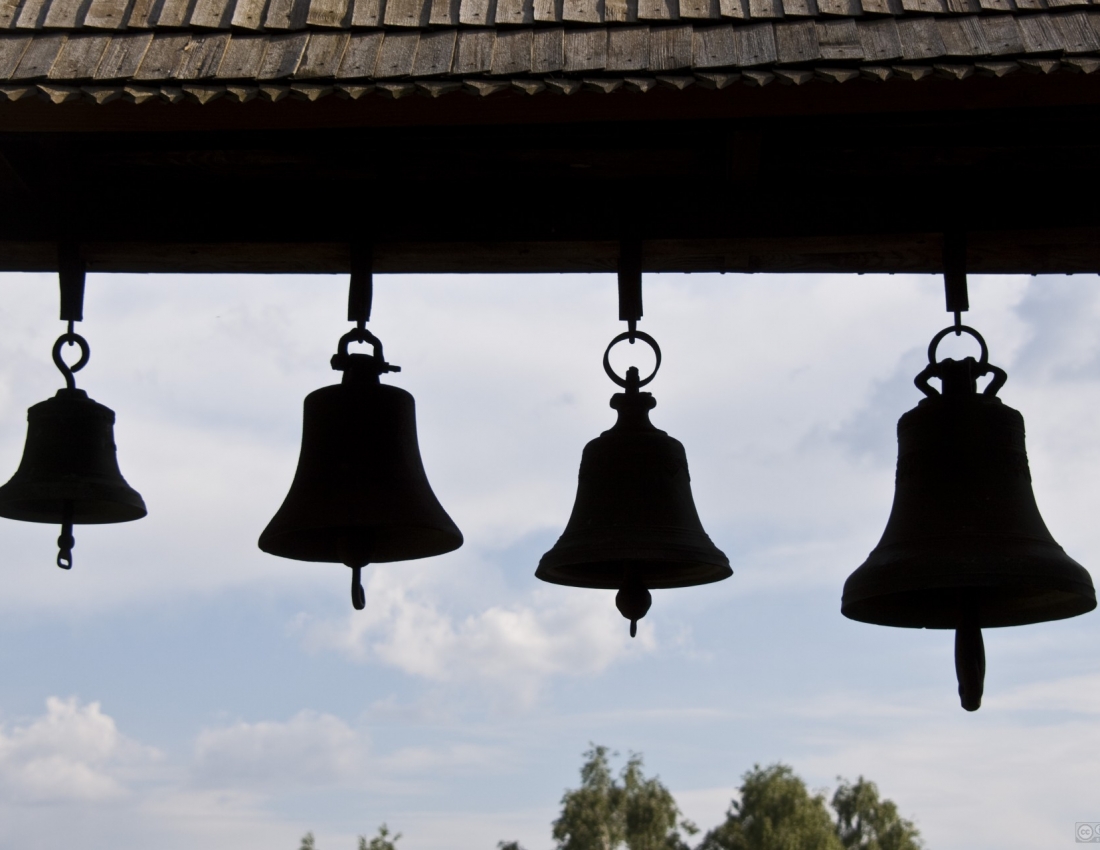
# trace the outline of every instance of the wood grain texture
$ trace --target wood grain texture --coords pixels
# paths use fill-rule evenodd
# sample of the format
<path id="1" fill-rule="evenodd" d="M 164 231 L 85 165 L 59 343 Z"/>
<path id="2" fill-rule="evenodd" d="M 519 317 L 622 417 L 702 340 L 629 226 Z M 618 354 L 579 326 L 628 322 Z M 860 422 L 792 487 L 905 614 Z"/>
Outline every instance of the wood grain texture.
<path id="1" fill-rule="evenodd" d="M 230 24 L 233 9 L 231 0 L 196 0 L 190 17 L 189 24 L 194 27 L 217 29 L 227 29 Z"/>
<path id="2" fill-rule="evenodd" d="M 373 72 L 383 35 L 379 32 L 369 32 L 365 33 L 352 33 L 337 75 L 337 79 L 351 79 L 367 77 Z"/>
<path id="3" fill-rule="evenodd" d="M 453 72 L 459 75 L 486 73 L 490 71 L 492 64 L 493 47 L 495 39 L 495 32 L 491 30 L 462 30 L 458 33 Z"/>
<path id="4" fill-rule="evenodd" d="M 506 75 L 525 74 L 529 72 L 531 67 L 532 37 L 532 31 L 528 29 L 506 30 L 498 33 L 495 40 L 490 72 L 495 75 Z"/>
<path id="5" fill-rule="evenodd" d="M 978 0 L 945 0 L 946 5 L 949 12 L 957 14 L 976 14 L 981 13 L 982 9 Z"/>
<path id="6" fill-rule="evenodd" d="M 43 20 L 43 27 L 47 29 L 56 29 L 60 28 L 69 29 L 75 28 L 82 19 L 85 8 L 89 0 L 50 0 L 47 6 L 46 13 Z"/>
<path id="7" fill-rule="evenodd" d="M 31 41 L 31 35 L 18 35 L 2 34 L 0 38 L 0 79 L 6 80 L 11 78 Z"/>
<path id="8" fill-rule="evenodd" d="M 601 70 L 605 67 L 607 58 L 607 30 L 600 28 L 598 29 L 566 30 L 564 38 L 564 51 L 565 57 L 564 68 L 566 72 Z"/>
<path id="9" fill-rule="evenodd" d="M 896 16 L 904 13 L 900 0 L 861 0 L 861 7 L 864 13 L 876 15 L 887 15 Z"/>
<path id="10" fill-rule="evenodd" d="M 385 0 L 352 0 L 352 27 L 376 27 L 381 25 Z"/>
<path id="11" fill-rule="evenodd" d="M 16 19 L 15 28 L 34 30 L 41 29 L 44 17 L 48 8 L 48 0 L 24 0 Z"/>
<path id="12" fill-rule="evenodd" d="M 992 55 L 1002 55 L 1022 53 L 1024 49 L 1021 35 L 1013 15 L 990 15 L 979 18 L 986 42 Z"/>
<path id="13" fill-rule="evenodd" d="M 638 19 L 638 0 L 604 0 L 604 18 L 606 22 L 615 23 L 635 23 Z"/>
<path id="14" fill-rule="evenodd" d="M 497 0 L 495 23 L 510 25 L 529 25 L 534 23 L 534 7 L 533 0 Z"/>
<path id="15" fill-rule="evenodd" d="M 778 19 L 784 17 L 783 5 L 781 0 L 749 0 L 749 10 L 750 18 L 757 19 Z"/>
<path id="16" fill-rule="evenodd" d="M 596 24 L 603 22 L 603 0 L 563 0 L 562 11 L 562 20 L 566 22 Z"/>
<path id="17" fill-rule="evenodd" d="M 340 66 L 351 35 L 346 32 L 312 32 L 309 37 L 301 60 L 293 76 L 297 79 L 325 79 L 334 78 Z"/>
<path id="18" fill-rule="evenodd" d="M 431 9 L 429 15 L 429 22 L 431 26 L 457 26 L 459 23 L 459 18 L 460 0 L 431 0 Z"/>
<path id="19" fill-rule="evenodd" d="M 944 0 L 901 0 L 903 8 L 906 12 L 914 13 L 937 14 L 946 14 L 948 10 Z"/>
<path id="20" fill-rule="evenodd" d="M 726 24 L 706 27 L 697 27 L 693 28 L 692 51 L 692 66 L 697 69 L 730 66 L 736 64 L 737 58 L 732 26 Z"/>
<path id="21" fill-rule="evenodd" d="M 411 32 L 386 32 L 382 42 L 373 76 L 382 79 L 410 75 L 415 57 L 416 51 L 420 36 L 419 31 Z"/>
<path id="22" fill-rule="evenodd" d="M 896 23 L 892 18 L 882 19 L 883 20 L 861 21 L 857 24 L 857 30 L 865 61 L 876 62 L 898 59 L 902 58 L 903 53 Z"/>
<path id="23" fill-rule="evenodd" d="M 162 0 L 159 13 L 155 18 L 155 27 L 160 28 L 181 28 L 188 18 L 191 12 L 192 0 Z"/>
<path id="24" fill-rule="evenodd" d="M 422 27 L 427 26 L 431 11 L 429 2 L 425 0 L 387 0 L 384 17 L 384 25 L 391 27 Z"/>
<path id="25" fill-rule="evenodd" d="M 23 0 L 0 0 L 0 29 L 7 29 L 12 27 L 20 10 Z"/>
<path id="26" fill-rule="evenodd" d="M 532 44 L 532 73 L 541 74 L 547 74 L 559 71 L 564 68 L 564 29 L 559 28 L 547 29 L 539 29 L 534 30 Z"/>
<path id="27" fill-rule="evenodd" d="M 902 53 L 905 60 L 917 60 L 937 58 L 945 55 L 946 51 L 936 25 L 935 19 L 930 17 L 919 17 L 898 20 L 897 25 L 902 47 Z"/>
<path id="28" fill-rule="evenodd" d="M 105 34 L 91 35 L 84 34 L 70 36 L 63 45 L 48 74 L 51 79 L 64 79 L 83 80 L 92 79 L 111 37 Z"/>
<path id="29" fill-rule="evenodd" d="M 638 0 L 638 20 L 643 21 L 666 21 L 677 20 L 679 15 L 679 5 L 677 0 Z"/>
<path id="30" fill-rule="evenodd" d="M 148 47 L 140 65 L 132 78 L 139 81 L 170 79 L 183 59 L 183 49 L 191 39 L 188 34 L 156 34 Z"/>
<path id="31" fill-rule="evenodd" d="M 777 60 L 776 46 L 773 27 L 771 23 L 762 22 L 745 26 L 738 26 L 733 28 L 737 59 L 737 65 L 745 67 L 772 63 Z"/>
<path id="32" fill-rule="evenodd" d="M 948 56 L 963 57 L 973 57 L 990 55 L 991 50 L 984 37 L 984 30 L 981 26 L 978 18 L 974 16 L 962 16 L 937 19 L 937 27 Z"/>
<path id="33" fill-rule="evenodd" d="M 235 0 L 231 23 L 231 27 L 249 30 L 259 30 L 262 26 L 263 18 L 268 0 Z M 135 0 L 135 2 L 146 2 L 149 0 Z"/>
<path id="34" fill-rule="evenodd" d="M 693 52 L 693 28 L 687 25 L 671 27 L 651 27 L 649 35 L 649 70 L 656 72 L 676 70 L 691 67 Z"/>
<path id="35" fill-rule="evenodd" d="M 459 14 L 460 23 L 469 26 L 488 26 L 492 24 L 495 11 L 495 0 L 461 0 Z"/>
<path id="36" fill-rule="evenodd" d="M 697 20 L 715 20 L 720 18 L 718 0 L 679 0 L 679 15 L 680 19 Z"/>
<path id="37" fill-rule="evenodd" d="M 818 9 L 820 14 L 824 16 L 849 17 L 854 17 L 862 15 L 862 7 L 859 0 L 817 0 Z"/>
<path id="38" fill-rule="evenodd" d="M 267 36 L 241 35 L 234 34 L 231 38 L 215 76 L 219 79 L 244 79 L 255 78 L 259 74 L 267 42 Z"/>
<path id="39" fill-rule="evenodd" d="M 303 29 L 309 12 L 309 0 L 269 0 L 268 8 L 264 18 L 264 26 L 268 29 L 277 30 L 294 31 Z"/>
<path id="40" fill-rule="evenodd" d="M 417 48 L 412 74 L 417 77 L 435 76 L 448 73 L 451 68 L 457 37 L 456 31 L 452 29 L 422 32 Z"/>
<path id="41" fill-rule="evenodd" d="M 979 0 L 979 4 L 984 11 L 991 12 L 1011 12 L 1015 10 L 1012 0 Z"/>
<path id="42" fill-rule="evenodd" d="M 288 78 L 294 74 L 301 59 L 309 34 L 304 32 L 272 36 L 268 38 L 265 51 L 257 77 L 258 80 L 270 81 Z"/>
<path id="43" fill-rule="evenodd" d="M 821 58 L 815 21 L 796 21 L 776 24 L 774 29 L 778 61 L 787 64 L 814 61 Z"/>
<path id="44" fill-rule="evenodd" d="M 310 0 L 306 21 L 307 25 L 314 27 L 333 28 L 340 28 L 345 27 L 348 21 L 350 12 L 350 0 Z"/>
<path id="45" fill-rule="evenodd" d="M 1019 16 L 1017 22 L 1026 52 L 1044 53 L 1058 51 L 1063 48 L 1061 34 L 1054 26 L 1050 15 L 1044 14 Z"/>
<path id="46" fill-rule="evenodd" d="M 533 10 L 535 21 L 545 23 L 558 23 L 562 22 L 563 10 L 563 0 L 533 0 Z"/>
<path id="47" fill-rule="evenodd" d="M 606 71 L 620 72 L 643 71 L 649 66 L 649 51 L 650 47 L 649 28 L 645 26 L 609 27 Z"/>
<path id="48" fill-rule="evenodd" d="M 153 37 L 152 33 L 132 33 L 113 36 L 99 62 L 93 78 L 98 81 L 124 80 L 131 78 L 136 72 Z"/>
<path id="49" fill-rule="evenodd" d="M 864 58 L 862 45 L 855 21 L 851 19 L 840 20 L 820 20 L 815 22 L 821 58 L 825 60 L 860 60 Z"/>
<path id="50" fill-rule="evenodd" d="M 175 78 L 181 80 L 202 80 L 211 79 L 216 75 L 229 40 L 229 33 L 195 34 L 184 48 L 182 60 L 175 72 Z"/>
<path id="51" fill-rule="evenodd" d="M 816 0 L 783 0 L 782 7 L 785 16 L 792 17 L 816 17 L 819 13 Z"/>
<path id="52" fill-rule="evenodd" d="M 1051 16 L 1051 22 L 1060 35 L 1061 41 L 1067 54 L 1076 54 L 1100 51 L 1100 39 L 1089 23 L 1089 16 L 1084 12 L 1072 12 Z"/>

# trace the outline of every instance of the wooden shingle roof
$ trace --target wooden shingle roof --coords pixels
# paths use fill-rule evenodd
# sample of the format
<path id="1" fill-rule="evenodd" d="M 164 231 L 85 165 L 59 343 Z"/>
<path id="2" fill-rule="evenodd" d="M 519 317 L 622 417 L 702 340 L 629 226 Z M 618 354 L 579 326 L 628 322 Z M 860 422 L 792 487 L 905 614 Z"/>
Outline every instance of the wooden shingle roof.
<path id="1" fill-rule="evenodd" d="M 0 95 L 6 99 L 43 98 L 58 104 L 74 101 L 178 101 L 316 99 L 332 95 L 356 99 L 371 93 L 397 98 L 412 94 L 438 96 L 460 91 L 483 96 L 501 92 L 572 94 L 583 89 L 604 93 L 698 86 L 714 89 L 737 85 L 844 83 L 857 79 L 879 81 L 1063 72 L 1092 73 L 1100 66 L 1100 0 L 587 0 L 1 0 L 0 5 Z"/>

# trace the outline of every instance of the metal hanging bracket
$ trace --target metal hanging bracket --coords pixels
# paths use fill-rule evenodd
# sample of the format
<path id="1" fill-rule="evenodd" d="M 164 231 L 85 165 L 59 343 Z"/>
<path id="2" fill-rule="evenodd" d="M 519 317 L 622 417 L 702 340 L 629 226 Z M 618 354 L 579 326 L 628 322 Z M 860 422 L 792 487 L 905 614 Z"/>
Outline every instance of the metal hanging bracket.
<path id="1" fill-rule="evenodd" d="M 60 288 L 60 319 L 69 323 L 71 334 L 73 322 L 82 321 L 86 269 L 86 263 L 79 243 L 71 242 L 64 242 L 59 245 L 58 256 L 58 268 Z"/>
<path id="2" fill-rule="evenodd" d="M 956 336 L 962 332 L 961 313 L 969 310 L 966 264 L 966 236 L 964 231 L 948 231 L 943 236 L 943 258 L 946 310 L 954 314 Z"/>
<path id="3" fill-rule="evenodd" d="M 357 242 L 351 244 L 351 268 L 348 303 L 348 320 L 355 323 L 361 331 L 370 319 L 373 295 L 373 245 L 369 242 Z"/>
<path id="4" fill-rule="evenodd" d="M 623 240 L 620 244 L 620 252 L 618 270 L 619 319 L 628 322 L 628 336 L 630 343 L 635 342 L 637 323 L 643 315 L 642 304 L 642 253 L 640 240 Z"/>

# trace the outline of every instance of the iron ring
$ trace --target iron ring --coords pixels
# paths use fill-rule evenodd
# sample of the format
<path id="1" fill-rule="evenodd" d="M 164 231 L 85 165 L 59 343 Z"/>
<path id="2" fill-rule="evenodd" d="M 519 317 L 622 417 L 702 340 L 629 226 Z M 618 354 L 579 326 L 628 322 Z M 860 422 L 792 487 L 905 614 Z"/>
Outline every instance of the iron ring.
<path id="1" fill-rule="evenodd" d="M 935 364 L 938 345 L 946 336 L 952 333 L 960 333 L 964 332 L 972 336 L 980 345 L 980 354 L 979 365 L 988 365 L 988 349 L 985 340 L 979 332 L 969 326 L 959 325 L 946 328 L 937 333 L 932 339 L 928 351 L 929 364 Z"/>
<path id="2" fill-rule="evenodd" d="M 620 334 L 613 339 L 606 348 L 603 359 L 603 366 L 606 373 L 613 382 L 622 387 L 626 388 L 628 384 L 626 380 L 615 373 L 610 364 L 609 356 L 612 348 L 620 342 L 626 340 L 639 339 L 648 344 L 653 350 L 656 360 L 653 370 L 645 379 L 639 381 L 638 387 L 644 386 L 652 381 L 661 365 L 662 357 L 660 348 L 655 339 L 643 331 L 628 331 Z"/>
<path id="3" fill-rule="evenodd" d="M 369 331 L 364 328 L 355 328 L 343 335 L 340 339 L 338 345 L 339 356 L 348 357 L 348 347 L 350 342 L 358 342 L 371 344 L 374 350 L 374 354 L 380 361 L 384 360 L 381 341 Z"/>
<path id="4" fill-rule="evenodd" d="M 52 350 L 52 359 L 65 378 L 67 387 L 71 390 L 75 388 L 74 372 L 79 371 L 87 365 L 90 357 L 90 348 L 86 340 L 81 336 L 73 332 L 67 332 L 57 339 Z M 61 355 L 61 348 L 67 344 L 77 344 L 81 351 L 81 355 L 77 362 L 71 366 L 65 363 Z"/>

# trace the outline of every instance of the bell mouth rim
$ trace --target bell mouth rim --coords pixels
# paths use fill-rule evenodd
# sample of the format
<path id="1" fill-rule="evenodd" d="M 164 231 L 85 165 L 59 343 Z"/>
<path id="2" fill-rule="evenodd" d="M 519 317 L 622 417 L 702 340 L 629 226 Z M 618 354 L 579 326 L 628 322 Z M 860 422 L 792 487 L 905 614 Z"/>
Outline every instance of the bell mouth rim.
<path id="1" fill-rule="evenodd" d="M 257 544 L 259 549 L 269 555 L 305 562 L 345 564 L 340 556 L 336 540 L 340 535 L 348 533 L 348 526 L 340 526 L 283 531 L 269 534 L 267 528 L 261 535 Z M 411 553 L 408 548 L 397 554 L 384 552 L 367 560 L 366 564 L 390 563 L 434 557 L 455 551 L 463 545 L 464 538 L 456 526 L 452 530 L 429 526 L 416 526 L 405 525 L 352 529 L 359 533 L 385 533 L 406 542 L 410 536 L 431 537 L 430 544 Z M 317 540 L 324 541 L 326 545 L 320 546 Z"/>
<path id="2" fill-rule="evenodd" d="M 874 625 L 901 628 L 939 630 L 955 630 L 959 627 L 958 598 L 960 591 L 978 593 L 979 624 L 982 629 L 1015 627 L 1068 619 L 1091 612 L 1097 608 L 1096 595 L 1058 588 L 1015 585 L 1009 590 L 1040 590 L 1042 595 L 1001 593 L 991 600 L 982 596 L 987 587 L 969 585 L 949 588 L 936 588 L 923 592 L 902 592 L 842 601 L 841 613 L 850 620 Z M 935 610 L 917 616 L 912 613 L 915 608 L 926 607 L 929 599 L 937 600 Z M 1013 602 L 1044 598 L 1050 600 L 1025 607 L 1010 606 Z"/>
<path id="3" fill-rule="evenodd" d="M 683 588 L 715 583 L 731 577 L 734 570 L 727 564 L 701 561 L 697 559 L 620 559 L 613 561 L 592 561 L 563 564 L 547 564 L 543 558 L 535 572 L 535 577 L 552 584 L 593 589 L 618 590 L 626 584 L 628 574 L 649 590 Z M 659 566 L 659 571 L 652 568 Z"/>

